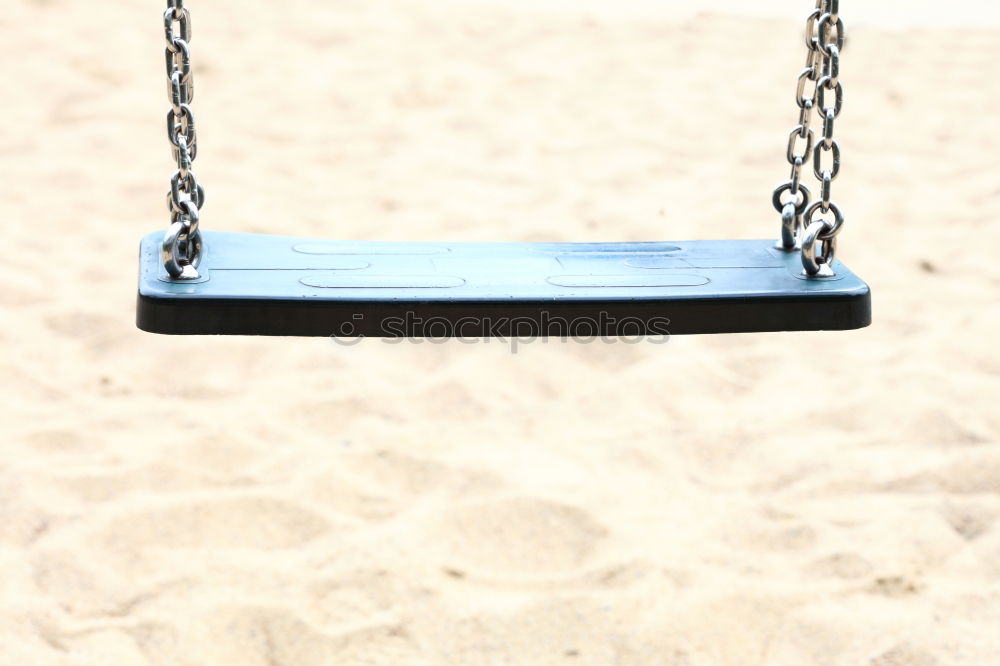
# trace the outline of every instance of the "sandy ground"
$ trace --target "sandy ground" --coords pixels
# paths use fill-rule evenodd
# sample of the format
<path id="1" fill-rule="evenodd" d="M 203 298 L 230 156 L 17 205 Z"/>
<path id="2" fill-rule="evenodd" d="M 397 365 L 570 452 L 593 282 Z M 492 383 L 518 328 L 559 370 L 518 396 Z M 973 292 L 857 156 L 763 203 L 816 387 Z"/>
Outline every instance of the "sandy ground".
<path id="1" fill-rule="evenodd" d="M 846 161 L 835 194 L 849 212 L 840 255 L 874 287 L 876 324 L 861 332 L 685 338 L 658 345 L 537 343 L 512 352 L 505 344 L 363 344 L 348 349 L 326 340 L 165 338 L 132 327 L 138 237 L 166 225 L 162 199 L 171 167 L 162 122 L 167 110 L 158 2 L 87 3 L 77 0 L 9 0 L 0 14 L 0 36 L 6 48 L 0 162 L 4 185 L 0 474 L 0 663 L 14 665 L 314 666 L 322 664 L 740 666 L 984 666 L 1000 663 L 1000 364 L 996 348 L 1000 280 L 999 33 L 996 7 L 947 16 L 969 28 L 934 27 L 936 17 L 914 11 L 900 25 L 883 23 L 884 8 L 861 15 L 843 63 L 848 105 L 837 128 Z M 201 178 L 208 188 L 205 227 L 339 238 L 497 240 L 635 240 L 772 236 L 778 231 L 769 191 L 786 173 L 783 139 L 794 121 L 793 81 L 803 59 L 798 34 L 810 2 L 785 3 L 777 18 L 675 12 L 676 5 L 458 2 L 447 0 L 249 0 L 238 3 L 193 2 Z"/>

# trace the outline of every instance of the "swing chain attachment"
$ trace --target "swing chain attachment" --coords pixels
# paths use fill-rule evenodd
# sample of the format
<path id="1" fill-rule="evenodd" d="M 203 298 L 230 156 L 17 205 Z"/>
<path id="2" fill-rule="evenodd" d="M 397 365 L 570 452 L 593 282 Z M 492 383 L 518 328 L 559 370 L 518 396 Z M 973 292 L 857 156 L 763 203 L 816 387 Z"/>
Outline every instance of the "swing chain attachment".
<path id="1" fill-rule="evenodd" d="M 197 137 L 194 114 L 191 107 L 194 91 L 190 49 L 191 31 L 191 16 L 183 0 L 167 0 L 167 8 L 163 15 L 166 44 L 166 67 L 168 82 L 168 94 L 171 107 L 167 115 L 167 132 L 177 169 L 171 178 L 167 200 L 171 223 L 162 242 L 162 259 L 164 267 L 171 278 L 177 280 L 199 279 L 200 275 L 197 269 L 201 259 L 202 240 L 199 228 L 200 212 L 204 204 L 205 192 L 192 170 L 192 165 L 197 156 Z"/>
<path id="2" fill-rule="evenodd" d="M 841 111 L 843 103 L 843 86 L 840 80 L 840 57 L 845 41 L 844 25 L 839 13 L 839 0 L 816 0 L 816 6 L 807 19 L 805 36 L 807 55 L 805 67 L 798 76 L 795 101 L 800 110 L 798 123 L 789 135 L 786 158 L 791 166 L 790 180 L 783 182 L 775 189 L 772 203 L 783 219 L 778 247 L 788 252 L 800 248 L 805 274 L 811 277 L 833 276 L 832 265 L 836 252 L 835 239 L 842 229 L 845 220 L 840 208 L 832 201 L 832 182 L 840 173 L 842 149 L 834 137 L 834 124 Z M 821 199 L 810 203 L 810 191 L 800 183 L 802 168 L 812 159 L 813 172 L 821 185 Z M 811 125 L 814 110 L 823 121 L 822 137 L 817 141 Z M 820 210 L 824 216 L 833 213 L 833 221 L 814 219 Z M 823 159 L 829 153 L 830 164 L 825 166 Z M 804 142 L 804 147 L 798 151 L 799 142 Z M 817 253 L 817 244 L 823 248 Z"/>

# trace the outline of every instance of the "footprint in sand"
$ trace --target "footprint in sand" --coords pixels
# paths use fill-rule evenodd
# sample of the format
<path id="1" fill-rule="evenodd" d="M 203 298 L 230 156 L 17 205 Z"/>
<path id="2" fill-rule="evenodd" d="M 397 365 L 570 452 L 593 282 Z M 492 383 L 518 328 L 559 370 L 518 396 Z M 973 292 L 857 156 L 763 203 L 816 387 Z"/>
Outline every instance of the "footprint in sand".
<path id="1" fill-rule="evenodd" d="M 446 491 L 460 494 L 470 489 L 477 492 L 498 487 L 499 482 L 492 474 L 478 470 L 453 467 L 430 460 L 390 451 L 379 451 L 372 453 L 346 454 L 331 458 L 329 466 L 314 468 L 307 486 L 311 500 L 330 506 L 336 512 L 362 517 L 369 520 L 382 521 L 414 507 L 420 497 L 435 492 Z"/>
<path id="2" fill-rule="evenodd" d="M 731 542 L 741 548 L 747 548 L 757 551 L 768 552 L 801 551 L 808 550 L 820 540 L 816 530 L 809 526 L 798 521 L 784 521 L 788 523 L 773 521 L 747 521 L 747 524 L 734 525 L 731 533 L 728 538 Z"/>
<path id="3" fill-rule="evenodd" d="M 105 558 L 81 557 L 80 553 L 86 551 L 76 541 L 60 547 L 50 547 L 38 553 L 32 560 L 32 581 L 37 591 L 58 602 L 60 608 L 71 614 L 81 616 L 102 616 L 121 617 L 127 615 L 148 597 L 148 590 L 138 588 L 133 580 L 121 575 L 120 568 L 108 567 Z"/>
<path id="4" fill-rule="evenodd" d="M 289 502 L 265 497 L 238 497 L 186 503 L 151 509 L 131 514 L 113 521 L 99 538 L 107 545 L 137 549 L 153 547 L 182 548 L 231 548 L 278 549 L 298 546 L 326 533 L 331 527 L 327 520 L 316 512 Z"/>
<path id="5" fill-rule="evenodd" d="M 807 575 L 827 578 L 856 579 L 863 578 L 871 574 L 873 566 L 869 561 L 855 553 L 843 552 L 833 554 L 814 561 L 806 569 Z"/>
<path id="6" fill-rule="evenodd" d="M 312 615 L 325 625 L 339 625 L 355 623 L 362 619 L 375 617 L 389 613 L 393 608 L 403 600 L 417 596 L 412 589 L 408 589 L 407 581 L 385 569 L 375 569 L 345 572 L 318 584 L 311 586 L 309 609 Z"/>
<path id="7" fill-rule="evenodd" d="M 75 473 L 61 475 L 55 480 L 56 484 L 80 500 L 86 502 L 109 502 L 131 493 L 146 492 L 167 493 L 211 486 L 206 476 L 190 469 L 161 462 L 142 466 L 119 469 L 111 468 L 107 471 Z"/>
<path id="8" fill-rule="evenodd" d="M 31 372 L 28 365 L 0 364 L 0 376 L 5 377 L 5 386 L 17 386 L 17 393 L 24 404 L 42 405 L 64 400 L 71 395 L 64 385 L 60 385 L 57 378 L 50 375 L 45 375 L 35 372 Z"/>
<path id="9" fill-rule="evenodd" d="M 498 487 L 498 480 L 490 474 L 477 470 L 464 469 L 447 465 L 428 458 L 421 458 L 390 451 L 379 451 L 373 454 L 360 455 L 349 458 L 345 461 L 345 468 L 352 477 L 367 485 L 401 497 L 421 495 L 445 488 L 460 491 L 467 486 L 479 490 Z"/>
<path id="10" fill-rule="evenodd" d="M 464 503 L 454 508 L 445 518 L 437 537 L 444 549 L 447 564 L 457 571 L 466 568 L 496 574 L 526 574 L 555 572 L 574 569 L 586 564 L 607 537 L 609 531 L 583 509 L 536 498 L 522 497 L 484 502 Z"/>
<path id="11" fill-rule="evenodd" d="M 297 547 L 329 533 L 335 528 L 325 517 L 300 505 L 268 497 L 233 497 L 220 499 L 190 501 L 136 511 L 114 518 L 95 531 L 83 524 L 80 531 L 66 529 L 34 559 L 34 582 L 39 588 L 73 612 L 95 615 L 121 616 L 131 613 L 134 607 L 159 594 L 163 587 L 185 576 L 180 562 L 189 562 L 196 571 L 203 559 L 228 548 L 265 553 Z M 168 576 L 164 574 L 163 557 L 176 558 Z M 235 576 L 240 566 L 231 566 Z"/>
<path id="12" fill-rule="evenodd" d="M 416 643 L 400 625 L 391 623 L 357 627 L 344 631 L 328 631 L 307 622 L 291 611 L 279 607 L 259 606 L 212 607 L 209 613 L 182 627 L 176 636 L 177 644 L 165 646 L 161 643 L 155 646 L 157 650 L 166 650 L 177 658 L 173 663 L 238 664 L 245 666 L 264 666 L 278 664 L 301 666 L 331 666 L 343 664 L 393 664 L 397 666 L 429 666 Z M 154 645 L 140 646 L 151 651 Z"/>
<path id="13" fill-rule="evenodd" d="M 942 666 L 942 662 L 929 653 L 904 644 L 895 647 L 875 657 L 868 662 L 868 666 Z"/>
<path id="14" fill-rule="evenodd" d="M 990 454 L 969 455 L 958 461 L 947 464 L 938 464 L 931 468 L 913 475 L 893 480 L 883 484 L 882 490 L 897 492 L 919 492 L 942 491 L 959 495 L 968 495 L 984 493 L 1000 494 L 1000 458 Z"/>
<path id="15" fill-rule="evenodd" d="M 34 450 L 43 454 L 52 454 L 75 453 L 90 451 L 95 448 L 94 443 L 81 437 L 78 432 L 67 429 L 40 429 L 26 434 L 20 439 Z"/>
<path id="16" fill-rule="evenodd" d="M 907 631 L 905 619 L 891 611 L 872 613 L 869 604 L 854 600 L 850 602 L 817 601 L 793 608 L 781 607 L 773 625 L 765 627 L 759 638 L 744 643 L 744 654 L 753 653 L 755 647 L 762 650 L 762 656 L 757 663 L 778 665 L 815 664 L 870 666 L 940 666 L 930 654 L 903 644 L 892 647 L 891 637 Z M 743 663 L 737 659 L 731 663 Z"/>
<path id="17" fill-rule="evenodd" d="M 972 541 L 989 531 L 996 519 L 996 512 L 984 507 L 965 507 L 951 506 L 944 511 L 945 520 L 954 531 L 967 541 Z"/>
<path id="18" fill-rule="evenodd" d="M 427 637 L 424 642 L 439 654 L 434 663 L 473 666 L 493 664 L 555 665 L 560 664 L 627 664 L 631 666 L 688 666 L 702 661 L 694 658 L 687 642 L 659 617 L 652 618 L 650 606 L 626 601 L 614 605 L 586 597 L 575 597 L 525 605 L 455 620 L 444 625 L 424 627 Z"/>
<path id="19" fill-rule="evenodd" d="M 452 381 L 444 381 L 429 387 L 425 393 L 426 397 L 425 406 L 428 417 L 446 419 L 452 422 L 457 421 L 474 421 L 486 417 L 489 413 L 489 406 L 472 391 L 460 382 Z"/>
<path id="20" fill-rule="evenodd" d="M 49 330 L 59 336 L 85 342 L 90 345 L 105 345 L 121 335 L 121 321 L 106 315 L 80 311 L 51 315 L 45 320 Z"/>

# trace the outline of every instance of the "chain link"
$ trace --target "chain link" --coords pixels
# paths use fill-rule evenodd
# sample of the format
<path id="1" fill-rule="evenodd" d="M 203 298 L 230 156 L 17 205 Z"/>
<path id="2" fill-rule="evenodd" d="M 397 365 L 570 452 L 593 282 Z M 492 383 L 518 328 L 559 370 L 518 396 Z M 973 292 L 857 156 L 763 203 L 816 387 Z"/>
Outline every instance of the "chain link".
<path id="1" fill-rule="evenodd" d="M 192 170 L 192 165 L 197 156 L 197 134 L 194 114 L 190 105 L 193 100 L 194 91 L 190 49 L 191 31 L 191 16 L 183 0 L 167 0 L 167 8 L 163 15 L 166 44 L 165 56 L 170 106 L 167 116 L 167 134 L 177 168 L 171 179 L 167 200 L 171 223 L 164 237 L 162 245 L 162 258 L 164 267 L 172 279 L 196 279 L 200 277 L 197 269 L 201 258 L 202 242 L 199 228 L 200 212 L 204 204 L 205 193 Z"/>
<path id="2" fill-rule="evenodd" d="M 836 237 L 842 229 L 845 220 L 841 210 L 832 199 L 832 183 L 841 171 L 841 148 L 834 136 L 834 124 L 843 107 L 843 86 L 840 80 L 840 57 L 845 41 L 844 25 L 839 13 L 839 0 L 816 0 L 816 6 L 807 19 L 805 37 L 807 56 L 805 67 L 799 74 L 796 91 L 796 103 L 800 110 L 798 122 L 789 135 L 785 158 L 791 166 L 790 179 L 778 185 L 773 194 L 772 202 L 782 219 L 780 247 L 790 252 L 800 245 L 804 270 L 810 276 L 829 276 L 836 251 Z M 813 172 L 821 186 L 821 199 L 812 203 L 809 188 L 801 183 L 801 170 L 812 159 Z M 811 125 L 814 112 L 822 120 L 822 136 L 818 141 Z M 815 217 L 820 210 L 824 216 L 832 213 L 833 221 Z M 817 254 L 817 243 L 822 243 L 822 250 Z M 798 151 L 801 141 L 805 147 Z"/>

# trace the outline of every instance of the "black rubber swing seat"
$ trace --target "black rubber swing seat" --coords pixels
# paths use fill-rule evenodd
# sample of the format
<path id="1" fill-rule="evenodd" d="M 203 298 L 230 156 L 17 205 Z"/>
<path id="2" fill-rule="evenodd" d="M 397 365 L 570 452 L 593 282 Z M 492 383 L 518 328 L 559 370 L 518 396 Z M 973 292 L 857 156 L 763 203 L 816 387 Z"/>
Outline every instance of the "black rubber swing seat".
<path id="1" fill-rule="evenodd" d="M 206 232 L 198 281 L 170 281 L 161 263 L 162 231 L 145 236 L 141 245 L 137 324 L 140 329 L 154 333 L 296 336 L 445 337 L 648 335 L 858 329 L 871 321 L 870 288 L 838 261 L 834 277 L 806 279 L 798 251 L 784 252 L 771 240 L 724 240 L 622 243 L 467 243 L 336 241 L 243 233 Z"/>

